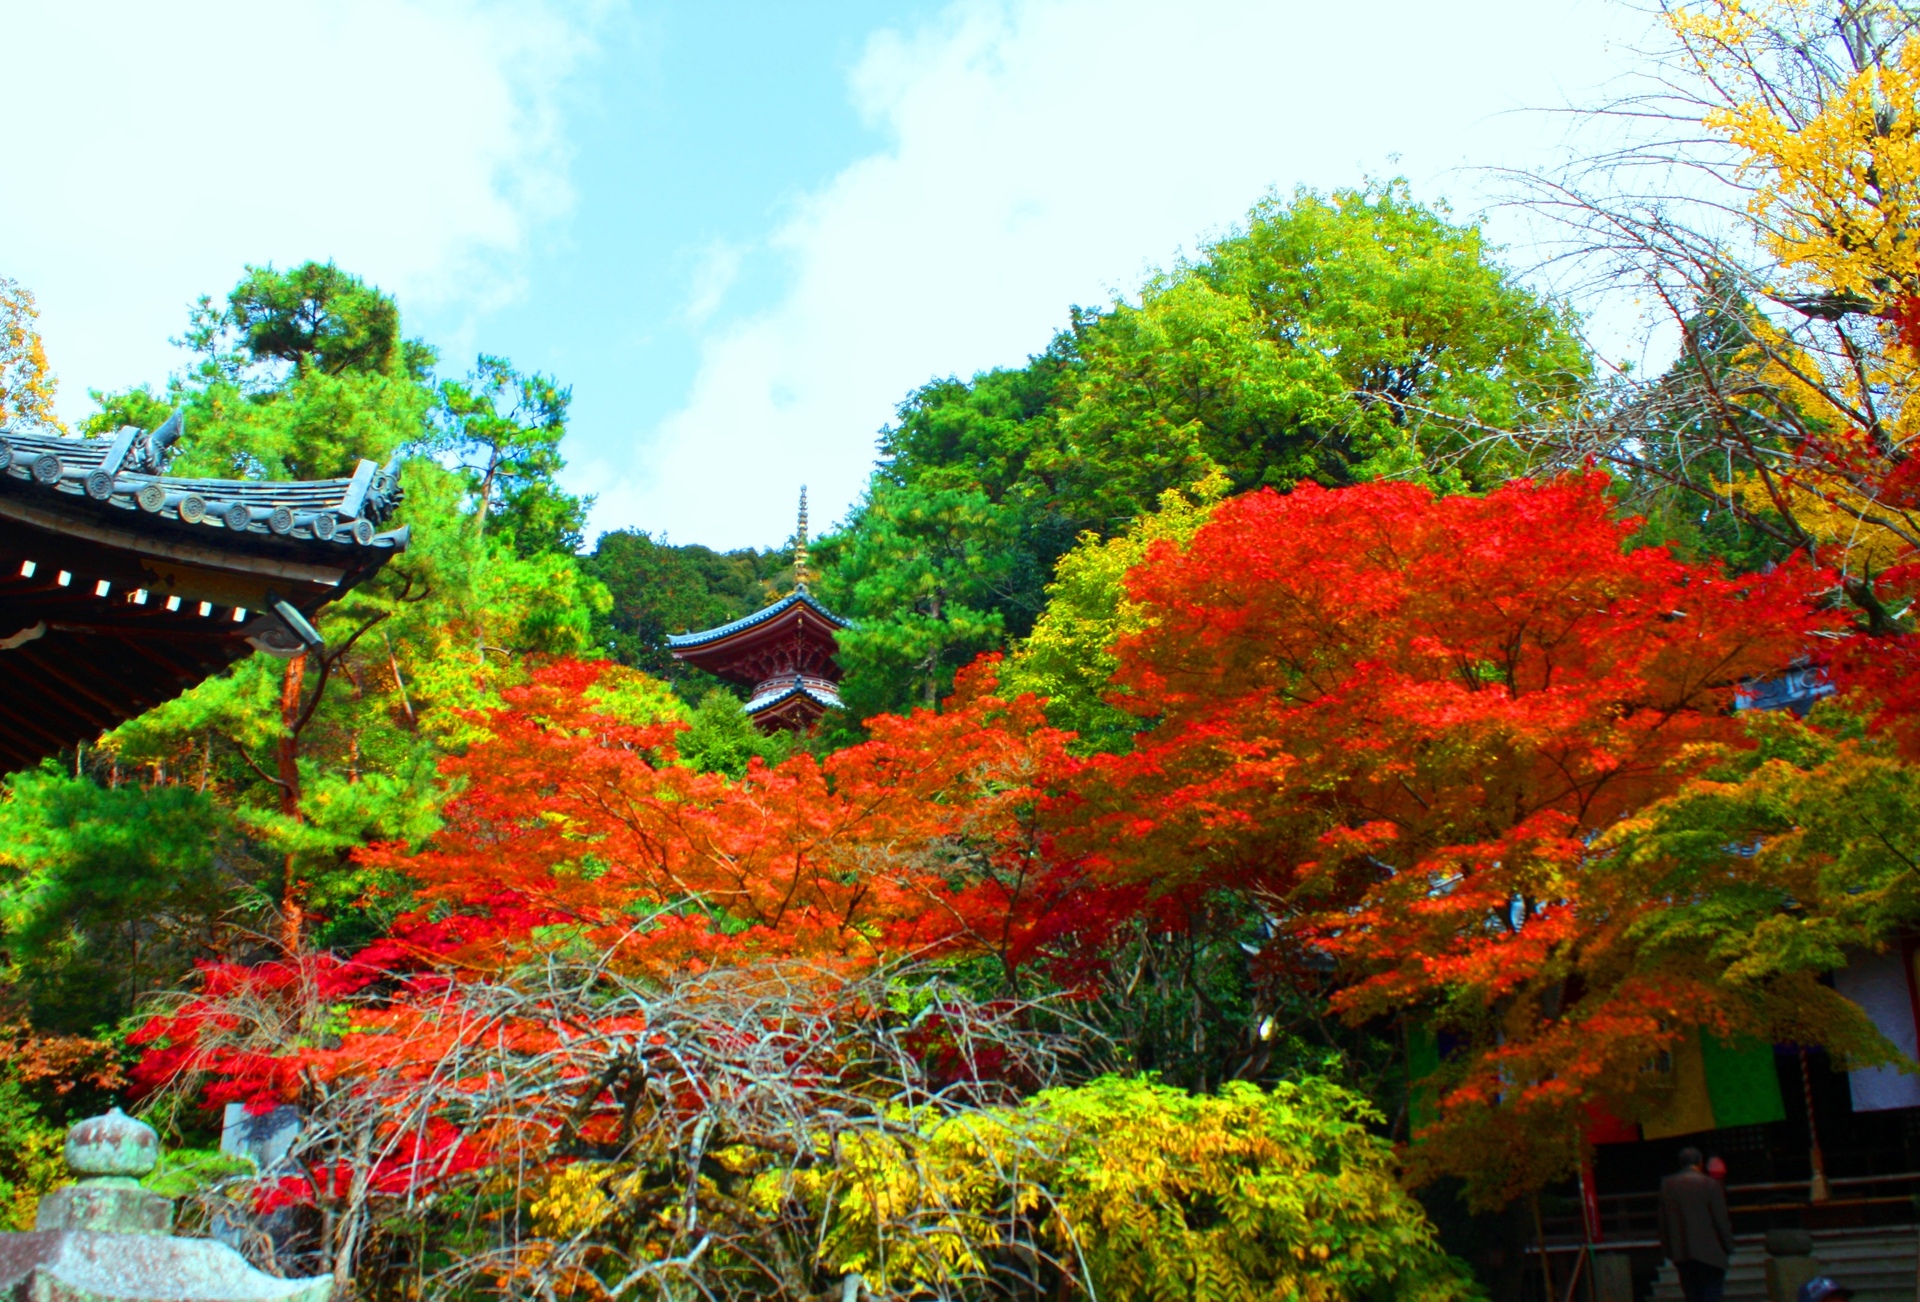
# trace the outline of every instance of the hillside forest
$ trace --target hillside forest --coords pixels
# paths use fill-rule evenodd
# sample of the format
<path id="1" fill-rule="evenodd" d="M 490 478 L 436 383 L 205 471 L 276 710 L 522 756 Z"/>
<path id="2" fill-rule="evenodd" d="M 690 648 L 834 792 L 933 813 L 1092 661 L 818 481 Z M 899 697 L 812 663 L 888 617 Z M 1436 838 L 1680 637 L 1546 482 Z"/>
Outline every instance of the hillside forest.
<path id="1" fill-rule="evenodd" d="M 564 488 L 570 388 L 504 357 L 453 358 L 410 334 L 396 299 L 332 262 L 250 267 L 187 313 L 174 374 L 91 396 L 90 415 L 63 427 L 29 288 L 0 279 L 0 423 L 87 436 L 186 418 L 175 473 L 291 480 L 401 459 L 408 551 L 323 613 L 324 655 L 256 657 L 3 785 L 0 857 L 0 1218 L 20 1229 L 59 1180 L 64 1126 L 117 1101 L 162 1131 L 183 1226 L 220 1229 L 268 1271 L 334 1277 L 337 1298 L 1517 1299 L 1542 1286 L 1523 1249 L 1592 1163 L 1601 1124 L 1641 1124 L 1672 1104 L 1674 1054 L 1690 1043 L 1799 1045 L 1825 1072 L 1896 1062 L 1896 1048 L 1827 975 L 1920 930 L 1920 41 L 1904 11 L 1876 0 L 1704 0 L 1668 6 L 1645 72 L 1658 96 L 1626 143 L 1514 183 L 1553 257 L 1521 268 L 1469 218 L 1396 179 L 1259 197 L 1229 232 L 1110 304 L 1076 308 L 1023 366 L 930 380 L 901 399 L 860 502 L 810 545 L 809 591 L 854 625 L 838 639 L 846 708 L 808 735 L 762 735 L 733 687 L 671 659 L 663 638 L 747 615 L 795 586 L 794 547 L 721 553 L 633 528 L 585 536 L 590 502 Z M 292 1156 L 269 1171 L 218 1150 L 227 1106 L 300 1118 Z M 1588 338 L 1593 312 L 1638 303 L 1652 367 L 1614 364 Z M 1752 709 L 1756 691 L 1791 671 L 1823 685 L 1811 710 Z"/>

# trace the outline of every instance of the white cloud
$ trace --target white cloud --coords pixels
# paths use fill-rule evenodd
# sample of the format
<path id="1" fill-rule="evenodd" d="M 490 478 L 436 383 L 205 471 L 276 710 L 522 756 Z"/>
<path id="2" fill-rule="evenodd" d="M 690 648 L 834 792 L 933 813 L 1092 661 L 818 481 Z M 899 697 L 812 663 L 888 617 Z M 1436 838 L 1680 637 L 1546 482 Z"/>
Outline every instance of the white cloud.
<path id="1" fill-rule="evenodd" d="M 746 250 L 723 240 L 714 240 L 702 251 L 694 268 L 689 297 L 682 316 L 690 326 L 699 327 L 712 318 L 737 280 Z"/>
<path id="2" fill-rule="evenodd" d="M 181 333 L 190 301 L 236 282 L 242 264 L 331 258 L 418 306 L 479 311 L 516 295 L 515 260 L 534 228 L 570 209 L 560 111 L 566 76 L 590 50 L 596 5 L 554 9 L 545 4 L 451 0 L 212 0 L 191 6 L 130 2 L 0 5 L 12 129 L 0 182 L 0 271 L 34 289 L 67 414 L 85 409 L 85 389 L 162 379 L 180 360 L 164 341 Z"/>
<path id="3" fill-rule="evenodd" d="M 1461 167 L 1531 160 L 1560 129 L 1548 119 L 1511 110 L 1582 100 L 1614 67 L 1608 27 L 1635 37 L 1643 20 L 1623 7 L 1502 0 L 1437 5 L 1424 0 L 1328 5 L 1292 0 L 1018 0 L 1009 4 L 961 3 L 919 32 L 875 34 L 850 81 L 855 102 L 893 141 L 801 201 L 767 241 L 791 259 L 791 287 L 776 307 L 743 322 L 715 318 L 686 404 L 635 444 L 629 465 L 580 460 L 580 478 L 598 491 L 601 527 L 634 524 L 716 544 L 769 543 L 784 535 L 796 484 L 811 483 L 818 520 L 830 519 L 857 498 L 873 458 L 873 436 L 910 388 L 935 376 L 1015 363 L 1044 346 L 1072 303 L 1098 304 L 1230 224 L 1270 187 L 1332 187 L 1404 171 L 1426 196 L 1444 192 L 1477 202 Z"/>

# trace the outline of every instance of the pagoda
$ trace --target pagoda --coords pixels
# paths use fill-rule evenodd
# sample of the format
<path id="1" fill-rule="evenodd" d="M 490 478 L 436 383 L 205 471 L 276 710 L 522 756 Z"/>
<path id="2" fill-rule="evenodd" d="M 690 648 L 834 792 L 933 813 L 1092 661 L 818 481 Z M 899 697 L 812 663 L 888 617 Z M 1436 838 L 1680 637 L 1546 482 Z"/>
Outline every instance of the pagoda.
<path id="1" fill-rule="evenodd" d="M 814 727 L 827 711 L 841 709 L 836 633 L 852 625 L 823 606 L 808 592 L 806 495 L 802 487 L 795 553 L 796 588 L 784 597 L 754 613 L 709 630 L 668 636 L 667 645 L 674 658 L 752 690 L 745 710 L 763 732 L 804 731 Z"/>
<path id="2" fill-rule="evenodd" d="M 407 528 L 382 528 L 401 499 L 397 468 L 362 460 L 351 477 L 310 481 L 262 482 L 168 476 L 164 470 L 185 423 L 177 411 L 156 430 L 127 427 L 107 436 L 79 438 L 0 426 L 0 683 L 0 772 L 25 768 L 171 699 L 257 649 L 285 659 L 324 647 L 310 620 L 320 608 L 373 576 L 408 544 Z"/>

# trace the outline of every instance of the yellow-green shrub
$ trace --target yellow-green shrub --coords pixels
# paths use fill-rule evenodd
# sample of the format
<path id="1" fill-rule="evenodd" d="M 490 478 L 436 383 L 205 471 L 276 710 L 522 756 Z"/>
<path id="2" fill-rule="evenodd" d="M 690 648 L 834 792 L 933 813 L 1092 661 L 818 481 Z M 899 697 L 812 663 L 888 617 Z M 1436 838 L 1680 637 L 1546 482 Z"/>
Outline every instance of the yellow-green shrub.
<path id="1" fill-rule="evenodd" d="M 1441 1302 L 1476 1294 L 1460 1267 L 1439 1248 L 1424 1211 L 1397 1183 L 1390 1146 L 1367 1128 L 1374 1115 L 1364 1101 L 1330 1082 L 1314 1079 L 1264 1089 L 1236 1081 L 1214 1095 L 1194 1095 L 1148 1079 L 1106 1077 L 1079 1088 L 1044 1091 L 1019 1106 L 946 1116 L 902 1115 L 897 1131 L 843 1139 L 830 1159 L 794 1175 L 762 1178 L 762 1203 L 797 1196 L 825 1215 L 820 1262 L 834 1272 L 860 1273 L 881 1296 L 963 1289 L 967 1281 L 1018 1270 L 1039 1285 L 1069 1274 L 1096 1297 L 1211 1302 L 1295 1298 L 1313 1302 L 1401 1299 Z"/>

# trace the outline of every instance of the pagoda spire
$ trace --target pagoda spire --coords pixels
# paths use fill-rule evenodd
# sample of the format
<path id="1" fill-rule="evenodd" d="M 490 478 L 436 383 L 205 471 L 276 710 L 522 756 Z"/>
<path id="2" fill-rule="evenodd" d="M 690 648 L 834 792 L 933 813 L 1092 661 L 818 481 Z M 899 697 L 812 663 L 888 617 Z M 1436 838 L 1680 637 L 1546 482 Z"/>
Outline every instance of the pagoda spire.
<path id="1" fill-rule="evenodd" d="M 807 590 L 808 536 L 807 490 L 804 483 L 800 489 L 797 528 L 795 537 L 794 566 L 796 588 L 802 591 Z"/>

